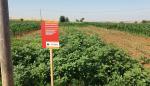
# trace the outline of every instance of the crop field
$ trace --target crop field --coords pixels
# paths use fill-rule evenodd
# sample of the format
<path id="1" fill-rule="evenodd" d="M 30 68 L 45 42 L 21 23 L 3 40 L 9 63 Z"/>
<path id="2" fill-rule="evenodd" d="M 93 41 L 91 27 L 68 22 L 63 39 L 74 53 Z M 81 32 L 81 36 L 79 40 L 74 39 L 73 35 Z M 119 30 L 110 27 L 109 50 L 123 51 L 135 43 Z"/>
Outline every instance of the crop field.
<path id="1" fill-rule="evenodd" d="M 95 34 L 97 35 L 106 43 L 113 46 L 118 47 L 122 49 L 126 52 L 133 57 L 137 59 L 141 59 L 141 57 L 144 58 L 149 59 L 150 57 L 150 39 L 148 35 L 150 34 L 150 30 L 149 25 L 150 25 L 149 23 L 143 24 L 145 23 L 134 24 L 136 23 L 123 23 L 125 24 L 119 23 L 91 23 L 87 22 L 85 23 L 66 23 L 62 25 L 67 26 L 77 26 L 82 27 L 79 30 L 88 34 Z M 125 27 L 129 27 L 129 29 L 127 28 Z M 123 28 L 125 29 L 122 29 Z"/>
<path id="2" fill-rule="evenodd" d="M 23 21 L 15 20 L 11 20 L 10 22 L 10 26 L 11 34 L 16 35 L 17 35 L 27 32 L 39 29 L 40 27 L 40 22 L 38 21 Z"/>
<path id="3" fill-rule="evenodd" d="M 89 25 L 103 28 L 117 30 L 128 32 L 133 34 L 145 36 L 150 37 L 150 23 L 138 23 L 140 24 L 132 23 L 106 23 L 92 22 L 87 22 L 83 23 L 71 23 L 73 24 L 68 23 L 67 25 L 67 23 L 64 25 L 82 26 L 82 27 L 85 26 L 91 26 Z"/>
<path id="4" fill-rule="evenodd" d="M 90 23 L 61 23 L 60 26 L 60 45 L 61 45 L 60 49 L 54 51 L 54 82 L 55 86 L 150 86 L 150 72 L 146 70 L 139 60 L 133 59 L 135 58 L 128 54 L 123 50 L 117 47 L 111 45 L 105 42 L 102 37 L 97 34 L 93 34 L 92 32 L 86 32 L 87 29 L 83 28 L 88 27 L 94 30 L 91 26 L 101 27 L 108 28 L 109 26 L 102 26 L 98 24 Z M 47 49 L 42 49 L 41 39 L 39 27 L 39 23 L 35 22 L 23 22 L 23 24 L 19 22 L 13 22 L 10 26 L 12 31 L 17 35 L 18 33 L 21 34 L 27 31 L 29 32 L 33 30 L 37 30 L 31 33 L 26 34 L 18 38 L 15 37 L 11 38 L 12 42 L 11 51 L 13 61 L 14 69 L 14 76 L 15 86 L 49 86 L 50 81 L 49 50 Z M 128 29 L 120 29 L 121 27 L 125 28 L 125 26 L 115 27 L 115 25 L 110 27 L 113 29 L 121 30 L 135 34 L 143 35 L 149 37 L 149 33 L 146 33 L 150 30 L 149 25 L 145 26 L 139 26 L 137 25 L 133 26 L 129 24 Z M 140 32 L 137 27 L 144 27 Z M 148 59 L 143 61 L 149 63 Z M 133 29 L 130 28 L 133 27 Z"/>

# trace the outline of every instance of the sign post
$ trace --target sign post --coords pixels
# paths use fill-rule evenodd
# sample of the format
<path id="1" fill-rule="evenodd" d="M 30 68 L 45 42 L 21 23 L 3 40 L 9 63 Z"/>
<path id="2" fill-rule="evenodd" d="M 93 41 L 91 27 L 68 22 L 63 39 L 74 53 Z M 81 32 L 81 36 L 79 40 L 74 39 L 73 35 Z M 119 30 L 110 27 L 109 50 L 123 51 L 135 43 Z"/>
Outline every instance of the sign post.
<path id="1" fill-rule="evenodd" d="M 59 47 L 59 34 L 58 30 L 59 26 L 58 28 L 58 22 L 54 21 L 42 21 L 41 26 L 42 40 L 42 47 L 45 48 L 49 48 L 50 50 L 50 71 L 51 75 L 50 73 L 51 79 L 51 86 L 54 86 L 53 69 L 53 49 L 58 49 Z"/>
<path id="2" fill-rule="evenodd" d="M 50 66 L 51 78 L 51 86 L 54 86 L 54 82 L 53 73 L 53 53 L 51 48 L 50 51 Z"/>

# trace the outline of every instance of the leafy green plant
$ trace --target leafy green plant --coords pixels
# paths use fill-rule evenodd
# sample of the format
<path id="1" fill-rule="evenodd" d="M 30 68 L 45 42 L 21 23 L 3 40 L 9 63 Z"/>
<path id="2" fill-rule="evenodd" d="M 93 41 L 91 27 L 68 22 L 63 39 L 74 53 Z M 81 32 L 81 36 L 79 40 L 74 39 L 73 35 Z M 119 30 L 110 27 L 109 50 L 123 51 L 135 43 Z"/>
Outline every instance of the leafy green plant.
<path id="1" fill-rule="evenodd" d="M 142 62 L 142 64 L 150 64 L 150 59 L 146 57 L 141 57 L 141 59 L 140 59 Z"/>

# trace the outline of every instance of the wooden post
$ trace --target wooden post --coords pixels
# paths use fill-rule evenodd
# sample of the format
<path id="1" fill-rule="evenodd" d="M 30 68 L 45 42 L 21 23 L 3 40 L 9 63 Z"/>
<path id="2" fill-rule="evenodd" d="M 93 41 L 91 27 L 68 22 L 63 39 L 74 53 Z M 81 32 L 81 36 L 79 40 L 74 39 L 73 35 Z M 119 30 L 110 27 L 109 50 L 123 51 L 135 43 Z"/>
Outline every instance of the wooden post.
<path id="1" fill-rule="evenodd" d="M 51 75 L 50 73 L 51 79 L 51 86 L 54 86 L 54 82 L 53 73 L 53 53 L 51 48 L 50 51 L 50 71 Z"/>
<path id="2" fill-rule="evenodd" d="M 10 52 L 10 41 L 9 28 L 8 30 L 9 26 L 9 20 L 8 5 L 8 0 L 0 0 L 0 58 L 1 70 L 2 82 L 2 86 L 14 86 L 13 79 L 12 64 L 12 63 Z"/>

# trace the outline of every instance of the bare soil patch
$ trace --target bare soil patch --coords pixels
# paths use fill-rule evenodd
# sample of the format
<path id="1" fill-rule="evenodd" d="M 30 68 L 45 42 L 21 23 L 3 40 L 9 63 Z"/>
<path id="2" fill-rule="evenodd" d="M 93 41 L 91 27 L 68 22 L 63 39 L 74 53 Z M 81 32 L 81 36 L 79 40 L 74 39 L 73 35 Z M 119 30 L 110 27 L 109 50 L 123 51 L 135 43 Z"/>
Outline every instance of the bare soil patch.
<path id="1" fill-rule="evenodd" d="M 14 37 L 18 39 L 29 35 L 35 36 L 36 34 L 40 34 L 40 30 L 35 30 L 31 31 L 19 34 Z"/>
<path id="2" fill-rule="evenodd" d="M 123 49 L 124 50 L 130 55 L 136 58 L 138 58 L 142 56 L 144 56 L 148 58 L 150 58 L 150 37 L 145 37 L 134 35 L 131 34 L 126 32 L 113 30 L 110 30 L 102 28 L 98 28 L 93 26 L 91 26 L 87 27 L 81 28 L 81 30 L 89 34 L 98 34 L 106 43 L 111 44 L 112 44 Z"/>
<path id="3" fill-rule="evenodd" d="M 143 56 L 150 59 L 150 37 L 144 37 L 135 35 L 125 32 L 121 31 L 113 30 L 103 28 L 99 28 L 92 26 L 88 26 L 90 27 L 86 27 L 79 29 L 82 31 L 86 32 L 88 34 L 96 34 L 100 36 L 101 39 L 102 37 L 102 41 L 103 39 L 106 43 L 111 44 L 117 47 L 121 48 L 130 55 L 136 59 L 140 59 L 141 57 L 142 56 Z M 150 64 L 143 64 L 144 67 L 150 69 Z"/>

